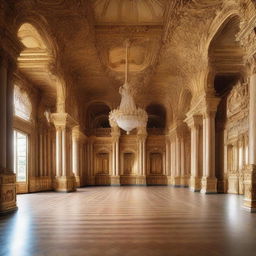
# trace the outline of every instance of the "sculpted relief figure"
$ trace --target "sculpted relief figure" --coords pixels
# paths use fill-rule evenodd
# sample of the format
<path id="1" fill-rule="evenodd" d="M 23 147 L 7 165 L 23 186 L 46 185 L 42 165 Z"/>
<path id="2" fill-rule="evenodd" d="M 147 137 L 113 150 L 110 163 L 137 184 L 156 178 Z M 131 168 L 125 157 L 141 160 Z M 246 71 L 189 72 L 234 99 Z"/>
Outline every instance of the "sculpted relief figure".
<path id="1" fill-rule="evenodd" d="M 238 113 L 247 107 L 248 103 L 248 93 L 247 84 L 243 84 L 239 81 L 234 87 L 228 97 L 227 102 L 227 116 L 230 117 Z"/>

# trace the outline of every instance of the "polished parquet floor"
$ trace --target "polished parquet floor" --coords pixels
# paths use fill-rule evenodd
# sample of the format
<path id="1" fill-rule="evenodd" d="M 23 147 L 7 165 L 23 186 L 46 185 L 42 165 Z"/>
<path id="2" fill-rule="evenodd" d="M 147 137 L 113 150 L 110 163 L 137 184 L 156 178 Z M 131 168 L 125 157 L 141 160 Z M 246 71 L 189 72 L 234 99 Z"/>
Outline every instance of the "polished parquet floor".
<path id="1" fill-rule="evenodd" d="M 191 192 L 184 188 L 162 187 L 91 187 L 80 189 L 75 193 L 53 193 L 55 192 L 18 195 L 18 202 L 19 209 L 15 214 L 0 217 L 0 255 L 9 256 L 46 255 L 53 256 L 100 256 L 166 256 L 170 255 L 177 256 L 256 256 L 256 214 L 249 213 L 241 209 L 242 197 L 234 195 L 206 195 Z"/>

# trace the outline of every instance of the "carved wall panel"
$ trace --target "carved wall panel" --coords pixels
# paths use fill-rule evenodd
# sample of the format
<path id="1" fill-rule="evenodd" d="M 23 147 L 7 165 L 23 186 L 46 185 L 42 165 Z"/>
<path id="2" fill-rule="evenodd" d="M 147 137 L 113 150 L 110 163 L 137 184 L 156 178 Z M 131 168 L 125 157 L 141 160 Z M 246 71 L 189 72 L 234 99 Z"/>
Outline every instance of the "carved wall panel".
<path id="1" fill-rule="evenodd" d="M 123 174 L 126 175 L 131 175 L 135 173 L 135 157 L 134 153 L 130 152 L 127 152 L 123 154 Z"/>
<path id="2" fill-rule="evenodd" d="M 156 174 L 160 175 L 163 174 L 163 158 L 161 153 L 156 152 L 152 152 L 151 154 L 150 152 L 150 161 L 149 159 L 150 165 L 150 174 L 156 175 Z"/>
<path id="3" fill-rule="evenodd" d="M 248 123 L 249 125 L 248 116 L 249 112 L 248 108 L 249 106 L 249 99 L 248 84 L 243 84 L 239 81 L 233 88 L 227 98 L 227 120 L 225 126 L 225 147 L 227 147 L 227 153 L 225 161 L 227 168 L 227 172 L 226 176 L 228 180 L 228 184 L 227 189 L 228 193 L 244 194 L 244 172 L 245 168 L 248 163 Z"/>

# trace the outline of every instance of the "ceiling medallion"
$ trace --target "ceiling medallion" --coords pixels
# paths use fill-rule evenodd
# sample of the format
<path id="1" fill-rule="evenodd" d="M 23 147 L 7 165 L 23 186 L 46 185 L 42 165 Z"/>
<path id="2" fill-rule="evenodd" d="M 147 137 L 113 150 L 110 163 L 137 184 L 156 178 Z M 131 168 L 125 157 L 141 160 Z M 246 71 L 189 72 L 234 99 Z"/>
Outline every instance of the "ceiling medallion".
<path id="1" fill-rule="evenodd" d="M 121 101 L 120 106 L 116 109 L 112 110 L 109 115 L 109 117 L 110 123 L 114 123 L 118 125 L 120 128 L 124 130 L 129 134 L 133 129 L 138 128 L 146 127 L 148 119 L 147 113 L 144 109 L 138 108 L 136 107 L 134 99 L 132 94 L 132 90 L 130 85 L 128 81 L 128 48 L 130 45 L 130 43 L 128 39 L 126 42 L 126 55 L 125 60 L 126 58 L 125 73 L 125 81 L 124 85 L 119 88 L 119 92 L 121 95 Z"/>

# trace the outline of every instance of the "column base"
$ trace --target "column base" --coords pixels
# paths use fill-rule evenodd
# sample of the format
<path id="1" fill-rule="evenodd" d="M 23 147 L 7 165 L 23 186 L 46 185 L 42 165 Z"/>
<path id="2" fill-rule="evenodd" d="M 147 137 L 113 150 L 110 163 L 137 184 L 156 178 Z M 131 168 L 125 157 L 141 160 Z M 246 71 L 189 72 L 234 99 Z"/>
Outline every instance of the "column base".
<path id="1" fill-rule="evenodd" d="M 245 194 L 243 204 L 243 208 L 250 212 L 256 212 L 256 165 L 250 165 L 246 166 L 244 174 L 244 190 Z"/>
<path id="2" fill-rule="evenodd" d="M 228 179 L 228 188 L 227 193 L 232 194 L 238 194 L 239 192 L 239 180 L 237 174 L 229 174 Z"/>
<path id="3" fill-rule="evenodd" d="M 189 187 L 191 191 L 196 192 L 200 192 L 201 188 L 201 178 L 197 177 L 191 177 L 189 183 L 190 181 L 190 183 Z"/>
<path id="4" fill-rule="evenodd" d="M 221 179 L 223 180 L 218 180 L 217 183 L 217 189 L 218 193 L 227 193 L 227 186 L 228 188 L 227 184 L 227 180 L 225 179 Z"/>
<path id="5" fill-rule="evenodd" d="M 173 179 L 174 184 L 172 184 L 176 187 L 181 187 L 181 177 L 174 177 L 174 181 Z"/>
<path id="6" fill-rule="evenodd" d="M 8 173 L 10 174 L 0 174 L 0 214 L 7 214 L 13 212 L 17 210 L 16 199 L 16 175 L 12 173 Z"/>
<path id="7" fill-rule="evenodd" d="M 181 187 L 188 187 L 189 183 L 189 178 L 185 176 L 181 176 L 180 181 L 181 185 L 180 183 Z"/>
<path id="8" fill-rule="evenodd" d="M 111 176 L 110 179 L 110 185 L 113 186 L 120 186 L 120 176 Z"/>
<path id="9" fill-rule="evenodd" d="M 201 181 L 202 187 L 200 191 L 200 193 L 207 194 L 213 194 L 217 193 L 217 179 L 215 178 L 203 177 Z"/>
<path id="10" fill-rule="evenodd" d="M 93 176 L 86 176 L 85 179 L 85 185 L 88 186 L 94 186 L 95 184 L 95 177 Z"/>
<path id="11" fill-rule="evenodd" d="M 174 177 L 172 176 L 167 176 L 167 181 L 169 186 L 175 185 L 174 184 Z"/>
<path id="12" fill-rule="evenodd" d="M 77 188 L 81 187 L 81 181 L 80 176 L 75 176 L 76 186 Z"/>
<path id="13" fill-rule="evenodd" d="M 54 190 L 57 192 L 72 192 L 76 191 L 76 180 L 74 176 L 66 177 L 67 176 L 62 177 L 64 176 L 60 177 L 56 177 L 54 183 Z"/>
<path id="14" fill-rule="evenodd" d="M 168 185 L 168 180 L 167 176 L 158 174 L 153 175 L 152 173 L 150 176 L 149 174 L 146 178 L 146 181 L 147 185 L 151 186 L 154 185 Z"/>
<path id="15" fill-rule="evenodd" d="M 49 191 L 53 190 L 53 182 L 51 177 L 30 177 L 29 180 L 29 192 L 34 192 Z M 18 194 L 18 191 L 17 192 Z"/>
<path id="16" fill-rule="evenodd" d="M 146 178 L 145 176 L 133 175 L 121 175 L 120 178 L 120 184 L 123 185 L 146 185 Z"/>

